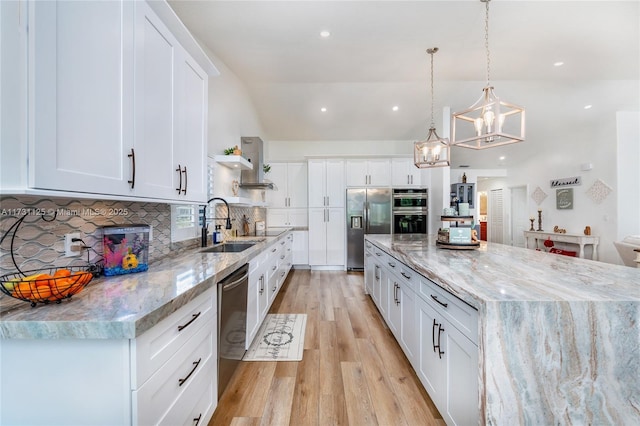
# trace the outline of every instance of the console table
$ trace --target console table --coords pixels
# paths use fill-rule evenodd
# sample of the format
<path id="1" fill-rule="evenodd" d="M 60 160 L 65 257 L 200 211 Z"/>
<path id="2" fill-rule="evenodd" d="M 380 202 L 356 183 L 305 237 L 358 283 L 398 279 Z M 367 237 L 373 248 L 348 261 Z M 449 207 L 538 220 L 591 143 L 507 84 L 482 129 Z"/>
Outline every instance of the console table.
<path id="1" fill-rule="evenodd" d="M 529 248 L 531 242 L 531 248 L 535 249 L 540 248 L 544 240 L 550 239 L 552 241 L 579 245 L 579 257 L 584 259 L 584 249 L 585 245 L 590 245 L 593 247 L 592 258 L 594 260 L 598 260 L 597 247 L 599 243 L 599 237 L 590 235 L 559 233 L 539 231 L 524 231 L 525 241 L 525 247 Z"/>

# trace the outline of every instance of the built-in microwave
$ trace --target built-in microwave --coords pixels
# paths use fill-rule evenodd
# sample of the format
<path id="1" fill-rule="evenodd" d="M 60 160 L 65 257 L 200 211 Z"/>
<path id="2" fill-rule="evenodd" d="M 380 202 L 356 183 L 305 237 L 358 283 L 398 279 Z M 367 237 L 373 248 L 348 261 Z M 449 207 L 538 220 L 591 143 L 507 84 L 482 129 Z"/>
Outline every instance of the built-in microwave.
<path id="1" fill-rule="evenodd" d="M 416 209 L 417 208 L 427 208 L 428 204 L 428 192 L 427 188 L 393 188 L 393 209 L 406 208 Z"/>

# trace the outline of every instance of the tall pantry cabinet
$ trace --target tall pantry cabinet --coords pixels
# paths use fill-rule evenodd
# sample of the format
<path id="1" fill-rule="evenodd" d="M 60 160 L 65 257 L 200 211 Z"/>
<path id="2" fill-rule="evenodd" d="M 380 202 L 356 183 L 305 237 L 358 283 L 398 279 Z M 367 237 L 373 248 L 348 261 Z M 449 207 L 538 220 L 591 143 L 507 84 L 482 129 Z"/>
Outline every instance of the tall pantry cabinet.
<path id="1" fill-rule="evenodd" d="M 308 180 L 309 192 L 309 266 L 314 267 L 343 267 L 345 263 L 345 183 L 345 177 L 344 160 L 338 159 L 309 159 L 308 164 L 309 176 Z"/>

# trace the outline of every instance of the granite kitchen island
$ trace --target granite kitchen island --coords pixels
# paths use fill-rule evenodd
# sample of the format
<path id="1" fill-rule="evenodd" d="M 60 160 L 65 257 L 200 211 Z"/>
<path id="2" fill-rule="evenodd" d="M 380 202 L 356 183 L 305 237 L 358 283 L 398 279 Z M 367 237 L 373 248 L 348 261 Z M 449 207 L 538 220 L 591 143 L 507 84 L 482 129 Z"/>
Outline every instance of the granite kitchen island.
<path id="1" fill-rule="evenodd" d="M 611 424 L 621 425 L 640 424 L 640 270 L 632 268 L 484 242 L 478 250 L 457 251 L 437 248 L 433 239 L 418 239 L 405 236 L 367 235 L 366 240 L 474 308 L 478 310 L 478 367 L 479 423 L 492 425 Z"/>

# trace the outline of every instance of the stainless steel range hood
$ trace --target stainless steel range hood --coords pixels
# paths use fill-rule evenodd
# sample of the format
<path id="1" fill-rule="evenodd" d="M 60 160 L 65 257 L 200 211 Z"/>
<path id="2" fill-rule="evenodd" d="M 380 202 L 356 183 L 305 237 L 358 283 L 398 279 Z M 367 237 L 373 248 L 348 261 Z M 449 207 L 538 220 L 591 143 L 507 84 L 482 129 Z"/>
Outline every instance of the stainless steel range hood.
<path id="1" fill-rule="evenodd" d="M 274 183 L 264 182 L 263 161 L 263 142 L 260 137 L 241 137 L 241 148 L 243 155 L 253 166 L 253 170 L 243 170 L 241 173 L 241 178 L 240 187 L 247 189 L 274 189 Z"/>

